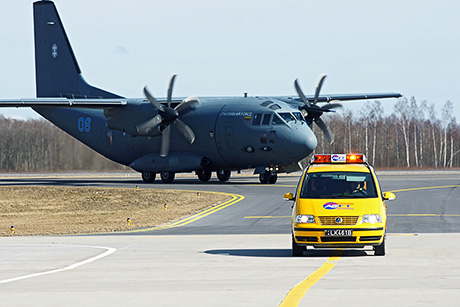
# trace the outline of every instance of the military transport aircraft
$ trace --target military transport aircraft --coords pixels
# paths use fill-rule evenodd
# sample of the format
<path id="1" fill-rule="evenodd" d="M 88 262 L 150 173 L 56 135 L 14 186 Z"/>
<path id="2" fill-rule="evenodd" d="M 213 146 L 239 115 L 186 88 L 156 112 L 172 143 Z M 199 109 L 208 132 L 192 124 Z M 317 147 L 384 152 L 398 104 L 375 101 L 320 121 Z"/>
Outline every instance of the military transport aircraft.
<path id="1" fill-rule="evenodd" d="M 173 98 L 172 93 L 176 74 L 171 77 L 166 98 L 155 98 L 148 89 L 144 88 L 145 98 L 126 98 L 92 86 L 85 82 L 55 6 L 52 1 L 41 1 L 33 3 L 34 15 L 36 80 L 36 99 L 0 99 L 0 107 L 30 107 L 60 128 L 107 158 L 141 172 L 144 182 L 154 182 L 157 172 L 164 183 L 172 183 L 177 172 L 194 172 L 203 183 L 209 180 L 213 172 L 217 172 L 217 178 L 222 182 L 229 180 L 232 171 L 255 168 L 261 183 L 276 183 L 277 173 L 299 170 L 298 162 L 308 156 L 317 147 L 317 140 L 311 128 L 313 123 L 317 124 L 331 143 L 333 138 L 329 129 L 321 118 L 322 114 L 342 106 L 338 101 L 401 97 L 399 93 L 320 95 L 320 90 L 326 76 L 321 75 L 314 96 L 305 96 L 296 79 L 294 84 L 298 96 L 254 97 L 199 97 Z"/>

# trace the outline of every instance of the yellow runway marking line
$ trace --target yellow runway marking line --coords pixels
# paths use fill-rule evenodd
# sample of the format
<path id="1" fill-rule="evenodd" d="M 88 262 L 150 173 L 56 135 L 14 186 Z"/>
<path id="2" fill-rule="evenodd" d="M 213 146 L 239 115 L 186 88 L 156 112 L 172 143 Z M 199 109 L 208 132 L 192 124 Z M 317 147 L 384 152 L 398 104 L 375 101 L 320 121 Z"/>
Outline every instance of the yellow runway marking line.
<path id="1" fill-rule="evenodd" d="M 387 214 L 387 216 L 398 217 L 437 217 L 441 216 L 448 217 L 455 217 L 460 216 L 460 214 Z M 419 190 L 436 189 L 449 188 L 453 188 L 460 187 L 460 185 L 448 185 L 444 186 L 440 186 L 426 187 L 414 188 L 395 190 L 389 192 L 395 193 L 398 192 L 415 191 Z"/>
<path id="2" fill-rule="evenodd" d="M 292 288 L 285 297 L 279 306 L 280 307 L 293 307 L 298 306 L 308 290 L 316 283 L 327 273 L 333 268 L 335 267 L 336 263 L 332 263 L 331 261 L 338 261 L 343 252 L 343 249 L 336 249 L 333 253 L 328 259 L 324 265 L 310 275 L 304 280 Z"/>
<path id="3" fill-rule="evenodd" d="M 433 189 L 450 188 L 460 187 L 460 185 L 447 185 L 445 186 L 440 186 L 426 187 L 414 188 L 404 189 L 389 191 L 390 192 L 394 193 L 398 192 L 413 191 L 420 190 Z"/>
<path id="4" fill-rule="evenodd" d="M 289 218 L 292 216 L 246 216 L 243 218 L 248 219 L 265 219 L 282 218 Z"/>
<path id="5" fill-rule="evenodd" d="M 207 192 L 209 193 L 213 193 L 231 196 L 232 198 L 230 200 L 218 205 L 205 210 L 181 220 L 168 225 L 151 227 L 152 228 L 141 229 L 122 232 L 125 233 L 135 233 L 167 229 L 183 226 L 191 223 L 207 216 L 230 206 L 243 200 L 245 197 L 241 195 L 219 192 Z"/>

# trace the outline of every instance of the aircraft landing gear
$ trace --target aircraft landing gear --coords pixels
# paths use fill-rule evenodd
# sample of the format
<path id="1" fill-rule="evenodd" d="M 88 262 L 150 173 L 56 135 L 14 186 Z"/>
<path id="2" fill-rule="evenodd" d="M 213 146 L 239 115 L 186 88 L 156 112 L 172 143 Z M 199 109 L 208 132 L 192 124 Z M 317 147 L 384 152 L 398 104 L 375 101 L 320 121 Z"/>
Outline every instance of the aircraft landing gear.
<path id="1" fill-rule="evenodd" d="M 163 183 L 171 183 L 173 182 L 175 177 L 175 173 L 171 171 L 162 171 L 160 174 L 161 178 Z"/>
<path id="2" fill-rule="evenodd" d="M 210 180 L 212 173 L 211 171 L 207 170 L 199 170 L 195 172 L 201 182 L 208 182 Z"/>
<path id="3" fill-rule="evenodd" d="M 155 172 L 147 171 L 143 171 L 142 174 L 142 178 L 145 183 L 152 183 L 154 182 L 156 177 L 156 173 Z"/>
<path id="4" fill-rule="evenodd" d="M 217 176 L 220 182 L 225 182 L 229 180 L 231 176 L 231 171 L 229 170 L 218 170 L 217 172 Z"/>
<path id="5" fill-rule="evenodd" d="M 269 182 L 267 183 L 271 184 L 275 184 L 277 181 L 277 174 L 272 174 L 269 178 Z"/>
<path id="6" fill-rule="evenodd" d="M 265 171 L 265 173 L 259 174 L 259 179 L 260 183 L 265 184 L 275 184 L 277 181 L 277 174 L 271 171 Z"/>

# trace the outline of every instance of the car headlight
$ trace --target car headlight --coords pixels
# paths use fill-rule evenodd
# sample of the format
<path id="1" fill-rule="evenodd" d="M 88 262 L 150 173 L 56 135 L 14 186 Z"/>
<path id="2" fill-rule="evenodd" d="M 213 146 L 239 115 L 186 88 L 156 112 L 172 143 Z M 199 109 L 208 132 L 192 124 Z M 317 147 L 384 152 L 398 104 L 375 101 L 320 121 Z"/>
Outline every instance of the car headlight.
<path id="1" fill-rule="evenodd" d="M 297 223 L 315 223 L 315 219 L 313 215 L 297 215 L 295 221 Z"/>
<path id="2" fill-rule="evenodd" d="M 363 215 L 362 222 L 362 223 L 366 223 L 373 224 L 382 222 L 382 219 L 380 215 L 378 214 L 366 214 L 368 215 Z"/>

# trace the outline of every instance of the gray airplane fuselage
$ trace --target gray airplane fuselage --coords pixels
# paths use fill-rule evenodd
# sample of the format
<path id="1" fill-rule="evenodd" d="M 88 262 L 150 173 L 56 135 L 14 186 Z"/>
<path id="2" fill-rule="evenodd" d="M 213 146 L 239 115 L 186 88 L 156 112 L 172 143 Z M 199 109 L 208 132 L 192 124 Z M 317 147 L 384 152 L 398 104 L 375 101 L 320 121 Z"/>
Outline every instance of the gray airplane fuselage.
<path id="1" fill-rule="evenodd" d="M 165 157 L 160 156 L 161 133 L 156 129 L 147 136 L 136 135 L 135 123 L 153 117 L 159 113 L 146 99 L 128 99 L 126 106 L 104 111 L 99 109 L 33 108 L 40 114 L 68 133 L 99 153 L 116 162 L 129 166 L 138 171 L 149 171 L 158 172 L 162 171 L 185 172 L 201 169 L 217 170 L 222 169 L 235 170 L 259 167 L 280 166 L 291 164 L 299 161 L 307 156 L 315 149 L 317 142 L 315 135 L 304 120 L 295 117 L 300 115 L 299 109 L 292 105 L 272 98 L 258 97 L 199 97 L 201 103 L 181 116 L 181 120 L 191 127 L 197 137 L 191 145 L 176 129 L 171 129 L 171 146 L 169 154 Z M 111 122 L 114 127 L 109 128 Z"/>

